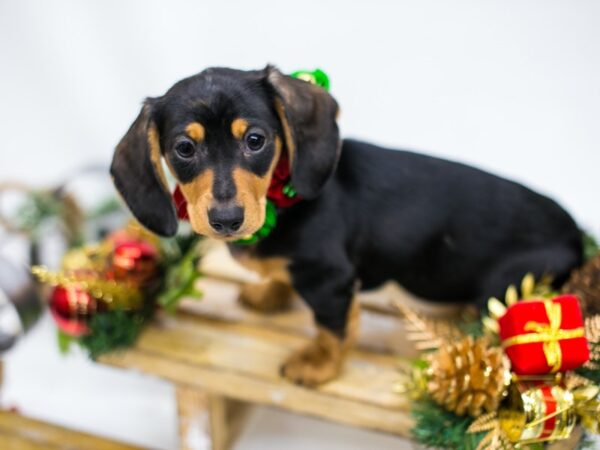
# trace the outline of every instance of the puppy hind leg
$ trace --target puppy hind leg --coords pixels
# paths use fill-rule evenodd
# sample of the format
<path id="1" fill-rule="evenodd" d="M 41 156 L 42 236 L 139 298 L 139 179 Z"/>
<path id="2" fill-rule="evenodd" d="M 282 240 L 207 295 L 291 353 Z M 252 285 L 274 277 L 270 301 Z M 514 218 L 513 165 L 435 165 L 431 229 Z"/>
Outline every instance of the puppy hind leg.
<path id="1" fill-rule="evenodd" d="M 571 270 L 581 263 L 581 257 L 575 249 L 567 245 L 557 245 L 541 248 L 515 253 L 505 258 L 492 268 L 481 284 L 478 304 L 483 310 L 486 306 L 487 300 L 491 297 L 504 298 L 507 287 L 512 284 L 519 288 L 523 277 L 528 273 L 532 273 L 537 281 L 544 275 L 551 275 L 554 281 L 555 287 L 559 287 L 567 278 Z"/>

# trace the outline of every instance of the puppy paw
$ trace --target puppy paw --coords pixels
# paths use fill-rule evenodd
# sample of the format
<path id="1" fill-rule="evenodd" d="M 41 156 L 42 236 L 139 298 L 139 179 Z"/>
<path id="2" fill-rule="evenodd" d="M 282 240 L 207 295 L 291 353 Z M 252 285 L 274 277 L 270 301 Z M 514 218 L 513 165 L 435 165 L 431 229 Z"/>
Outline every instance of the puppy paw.
<path id="1" fill-rule="evenodd" d="M 267 313 L 280 311 L 286 309 L 290 304 L 293 293 L 291 287 L 287 284 L 275 281 L 266 281 L 262 283 L 247 284 L 243 286 L 238 297 L 238 301 L 244 306 L 257 311 Z"/>
<path id="2" fill-rule="evenodd" d="M 337 377 L 341 370 L 343 361 L 342 343 L 341 340 L 328 331 L 320 330 L 318 337 L 305 347 L 295 353 L 285 362 L 281 368 L 281 375 L 291 381 L 297 384 L 312 387 L 325 383 Z"/>

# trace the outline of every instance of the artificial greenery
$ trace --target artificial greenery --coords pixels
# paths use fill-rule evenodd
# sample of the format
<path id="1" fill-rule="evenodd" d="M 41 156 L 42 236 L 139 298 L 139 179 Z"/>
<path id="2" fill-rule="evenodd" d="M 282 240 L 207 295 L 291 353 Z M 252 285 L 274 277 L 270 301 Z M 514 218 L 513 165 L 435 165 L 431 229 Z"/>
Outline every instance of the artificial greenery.
<path id="1" fill-rule="evenodd" d="M 469 336 L 476 338 L 480 337 L 484 335 L 484 328 L 482 322 L 477 318 L 477 313 L 469 310 L 466 310 L 459 319 L 457 325 L 460 331 Z"/>
<path id="2" fill-rule="evenodd" d="M 32 241 L 38 241 L 43 235 L 45 225 L 52 222 L 58 223 L 63 232 L 70 248 L 83 244 L 83 236 L 82 227 L 84 215 L 74 198 L 60 189 L 44 190 L 28 192 L 25 202 L 17 211 L 12 225 L 14 229 L 24 233 L 30 237 Z"/>
<path id="3" fill-rule="evenodd" d="M 588 379 L 593 383 L 600 386 L 600 342 L 590 342 L 590 354 L 593 356 L 589 363 L 575 370 L 577 374 L 578 374 Z"/>
<path id="4" fill-rule="evenodd" d="M 198 263 L 200 256 L 198 249 L 199 238 L 194 235 L 176 237 L 173 241 L 165 241 L 162 246 L 164 255 L 162 285 L 159 293 L 157 297 L 157 303 L 170 313 L 174 311 L 180 299 L 187 296 L 195 298 L 201 298 L 201 292 L 195 287 L 196 282 L 200 275 L 197 269 Z"/>
<path id="5" fill-rule="evenodd" d="M 130 311 L 119 309 L 97 312 L 88 323 L 89 331 L 86 335 L 79 337 L 72 337 L 61 331 L 58 332 L 58 344 L 61 352 L 67 352 L 72 344 L 76 343 L 88 351 L 90 358 L 95 359 L 105 353 L 133 345 L 146 323 L 152 319 L 157 304 L 170 312 L 174 312 L 178 302 L 183 296 L 193 296 L 200 299 L 201 294 L 195 287 L 195 283 L 200 275 L 197 270 L 197 264 L 200 257 L 197 244 L 200 238 L 194 235 L 182 235 L 171 239 L 164 239 L 160 241 L 161 254 L 161 263 L 155 283 L 144 290 L 145 298 L 143 306 L 140 310 Z"/>
<path id="6" fill-rule="evenodd" d="M 484 433 L 468 434 L 467 430 L 473 421 L 470 417 L 460 417 L 441 408 L 436 404 L 426 400 L 414 402 L 412 409 L 412 414 L 415 420 L 415 425 L 412 431 L 414 438 L 419 442 L 429 447 L 434 448 L 457 450 L 474 450 L 483 437 Z"/>
<path id="7" fill-rule="evenodd" d="M 145 323 L 153 317 L 154 308 L 151 301 L 146 301 L 144 307 L 138 311 L 127 311 L 120 309 L 101 312 L 93 316 L 88 323 L 89 333 L 80 337 L 73 337 L 58 329 L 57 337 L 59 349 L 63 353 L 67 353 L 73 344 L 77 344 L 88 351 L 90 358 L 95 359 L 105 353 L 133 345 L 137 339 Z"/>
<path id="8" fill-rule="evenodd" d="M 59 216 L 64 208 L 62 197 L 57 195 L 51 191 L 33 191 L 27 197 L 25 202 L 17 211 L 15 219 L 15 227 L 22 231 L 29 232 L 36 229 L 45 221 Z"/>
<path id="9" fill-rule="evenodd" d="M 60 352 L 64 354 L 68 352 L 72 343 L 77 339 L 67 334 L 61 330 L 57 328 L 57 341 Z"/>
<path id="10" fill-rule="evenodd" d="M 412 414 L 416 421 L 415 426 L 412 430 L 413 437 L 420 443 L 430 448 L 438 449 L 461 450 L 476 450 L 483 439 L 486 435 L 487 431 L 475 433 L 468 433 L 467 430 L 474 421 L 474 419 L 468 416 L 461 417 L 445 410 L 436 404 L 427 400 L 418 401 L 413 404 Z M 545 447 L 544 443 L 531 443 L 517 448 L 524 450 L 543 450 Z"/>
<path id="11" fill-rule="evenodd" d="M 583 242 L 584 258 L 586 261 L 596 256 L 600 253 L 600 246 L 594 237 L 587 233 L 583 233 Z"/>
<path id="12" fill-rule="evenodd" d="M 78 340 L 81 346 L 87 349 L 91 358 L 95 359 L 102 354 L 121 348 L 129 347 L 135 342 L 144 324 L 152 315 L 152 309 L 147 308 L 138 312 L 132 312 L 121 310 L 113 310 L 97 314 L 92 317 L 88 325 L 90 329 L 90 333 L 83 336 Z"/>

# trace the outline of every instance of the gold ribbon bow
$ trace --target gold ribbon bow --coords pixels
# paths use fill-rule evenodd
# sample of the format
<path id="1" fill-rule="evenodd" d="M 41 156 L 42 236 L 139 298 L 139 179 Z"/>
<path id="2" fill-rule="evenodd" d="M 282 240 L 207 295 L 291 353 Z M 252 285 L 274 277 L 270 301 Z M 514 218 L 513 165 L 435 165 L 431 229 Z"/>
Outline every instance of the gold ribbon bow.
<path id="1" fill-rule="evenodd" d="M 525 324 L 524 330 L 533 332 L 532 333 L 519 335 L 511 337 L 502 342 L 503 349 L 514 345 L 543 342 L 543 351 L 549 366 L 551 366 L 551 374 L 560 370 L 562 363 L 562 353 L 560 345 L 560 340 L 573 339 L 585 336 L 583 327 L 568 330 L 564 330 L 560 328 L 562 321 L 562 312 L 561 305 L 550 300 L 544 300 L 544 304 L 549 322 L 548 324 L 530 321 Z"/>

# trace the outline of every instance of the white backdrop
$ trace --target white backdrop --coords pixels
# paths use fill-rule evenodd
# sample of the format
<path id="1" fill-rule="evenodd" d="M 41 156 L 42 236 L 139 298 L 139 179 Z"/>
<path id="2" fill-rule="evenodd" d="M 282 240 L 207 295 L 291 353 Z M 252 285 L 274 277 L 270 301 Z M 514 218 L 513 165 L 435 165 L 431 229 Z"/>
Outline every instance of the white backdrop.
<path id="1" fill-rule="evenodd" d="M 86 161 L 108 162 L 115 144 L 133 120 L 144 96 L 161 94 L 175 81 L 213 64 L 257 69 L 272 61 L 286 71 L 320 66 L 332 76 L 332 91 L 342 106 L 341 126 L 344 134 L 391 146 L 407 148 L 467 162 L 520 181 L 557 198 L 587 228 L 600 231 L 600 212 L 596 197 L 600 192 L 600 3 L 596 1 L 423 1 L 400 2 L 304 0 L 300 2 L 268 1 L 55 1 L 1 0 L 0 5 L 0 179 L 15 177 L 38 183 L 61 179 Z"/>
<path id="2" fill-rule="evenodd" d="M 114 146 L 136 115 L 143 97 L 162 94 L 174 81 L 213 65 L 258 69 L 270 61 L 285 71 L 321 67 L 331 75 L 332 91 L 342 106 L 342 133 L 389 146 L 408 148 L 466 162 L 520 181 L 558 199 L 585 228 L 600 236 L 600 53 L 600 2 L 592 0 L 564 0 L 444 1 L 304 0 L 297 2 L 250 0 L 226 1 L 162 1 L 0 0 L 0 181 L 16 179 L 41 185 L 61 180 L 77 168 L 92 161 L 108 164 Z M 65 363 L 57 356 L 49 320 L 9 356 L 4 401 L 18 403 L 27 413 L 159 448 L 173 448 L 175 440 L 174 408 L 168 387 L 153 381 L 127 381 L 106 369 L 97 369 L 78 359 L 81 368 L 64 377 Z M 297 433 L 295 443 L 307 439 L 305 447 L 320 448 L 327 431 L 312 429 Z M 338 428 L 328 428 L 330 438 L 346 449 L 365 447 L 356 436 L 340 442 Z M 372 436 L 361 435 L 374 448 L 385 445 Z M 266 448 L 264 428 L 256 448 Z M 273 448 L 280 448 L 283 437 L 273 439 Z M 293 429 L 277 426 L 274 433 Z M 82 411 L 79 397 L 89 406 Z M 255 448 L 249 443 L 238 448 Z"/>

